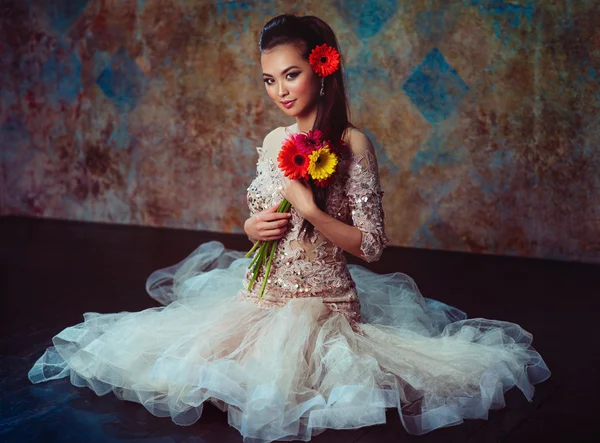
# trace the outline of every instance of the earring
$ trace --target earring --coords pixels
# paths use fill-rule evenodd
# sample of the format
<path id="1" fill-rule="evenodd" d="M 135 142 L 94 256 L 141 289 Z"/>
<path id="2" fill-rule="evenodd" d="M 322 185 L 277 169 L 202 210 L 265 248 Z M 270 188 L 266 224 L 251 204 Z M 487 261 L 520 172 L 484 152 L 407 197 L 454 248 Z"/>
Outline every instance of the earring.
<path id="1" fill-rule="evenodd" d="M 321 79 L 321 83 L 320 96 L 324 96 L 325 95 L 324 90 L 324 82 L 325 78 L 323 76 Z"/>

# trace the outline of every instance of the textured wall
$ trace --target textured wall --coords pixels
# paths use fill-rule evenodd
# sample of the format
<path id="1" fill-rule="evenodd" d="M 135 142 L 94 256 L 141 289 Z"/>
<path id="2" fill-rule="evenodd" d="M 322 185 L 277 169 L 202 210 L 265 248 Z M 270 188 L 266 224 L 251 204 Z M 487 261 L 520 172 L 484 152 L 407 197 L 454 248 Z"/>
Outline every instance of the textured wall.
<path id="1" fill-rule="evenodd" d="M 269 102 L 263 87 L 256 44 L 260 28 L 268 18 L 281 12 L 313 13 L 329 22 L 337 33 L 346 59 L 354 123 L 371 137 L 377 147 L 386 197 L 387 233 L 395 245 L 600 262 L 599 124 L 600 8 L 596 0 L 537 2 L 531 0 L 323 1 L 63 0 L 3 1 L 0 13 L 0 118 L 2 213 L 239 232 L 247 213 L 245 191 L 254 174 L 257 147 L 270 129 L 290 122 Z"/>

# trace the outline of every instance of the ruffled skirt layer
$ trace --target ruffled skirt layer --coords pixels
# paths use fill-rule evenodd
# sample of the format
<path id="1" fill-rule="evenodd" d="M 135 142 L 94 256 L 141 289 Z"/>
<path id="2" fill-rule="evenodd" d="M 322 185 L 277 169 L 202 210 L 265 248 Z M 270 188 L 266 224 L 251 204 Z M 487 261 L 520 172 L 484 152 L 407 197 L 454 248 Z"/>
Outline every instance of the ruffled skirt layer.
<path id="1" fill-rule="evenodd" d="M 85 313 L 83 323 L 67 328 L 53 338 L 53 344 L 30 370 L 29 379 L 35 383 L 66 377 L 76 386 L 87 386 L 100 396 L 112 392 L 120 399 L 138 402 L 156 416 L 170 416 L 176 424 L 189 425 L 197 421 L 207 400 L 228 413 L 229 422 L 249 441 L 306 440 L 326 429 L 350 429 L 384 423 L 386 408 L 396 408 L 408 433 L 423 434 L 437 428 L 461 423 L 466 418 L 487 418 L 489 410 L 504 407 L 504 392 L 513 387 L 520 389 L 528 400 L 532 399 L 535 385 L 551 375 L 541 356 L 531 347 L 532 335 L 516 324 L 486 319 L 467 319 L 465 313 L 446 304 L 422 297 L 413 281 L 404 274 L 377 275 L 359 266 L 349 266 L 359 293 L 363 318 L 362 335 L 353 330 L 345 316 L 329 310 L 319 298 L 292 299 L 282 307 L 265 309 L 238 295 L 248 263 L 240 253 L 225 250 L 219 242 L 205 243 L 179 264 L 156 272 L 147 280 L 149 293 L 166 306 L 133 313 L 123 312 L 113 314 Z"/>

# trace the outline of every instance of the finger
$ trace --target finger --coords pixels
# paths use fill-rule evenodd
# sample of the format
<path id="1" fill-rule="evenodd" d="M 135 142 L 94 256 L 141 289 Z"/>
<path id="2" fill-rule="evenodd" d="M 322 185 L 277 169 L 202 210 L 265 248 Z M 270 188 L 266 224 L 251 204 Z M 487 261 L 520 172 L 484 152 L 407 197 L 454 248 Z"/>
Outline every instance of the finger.
<path id="1" fill-rule="evenodd" d="M 262 219 L 263 221 L 270 222 L 285 219 L 289 219 L 292 215 L 288 213 L 268 213 L 270 214 L 265 214 Z"/>
<path id="2" fill-rule="evenodd" d="M 283 225 L 277 224 L 280 222 L 267 222 L 269 223 L 264 222 L 266 223 L 261 223 L 256 229 L 264 235 L 266 235 L 264 234 L 273 230 L 277 230 L 282 228 L 287 225 Z"/>
<path id="3" fill-rule="evenodd" d="M 276 212 L 272 214 L 266 214 L 263 218 L 264 221 L 269 221 L 267 222 L 278 220 L 284 220 L 290 218 L 289 213 L 290 212 Z"/>
<path id="4" fill-rule="evenodd" d="M 280 235 L 278 236 L 268 237 L 261 240 L 266 241 L 270 241 L 279 240 L 282 236 Z"/>
<path id="5" fill-rule="evenodd" d="M 274 229 L 263 231 L 262 235 L 265 236 L 271 237 L 272 236 L 280 236 L 285 233 L 287 229 L 285 228 L 277 228 L 279 229 Z"/>
<path id="6" fill-rule="evenodd" d="M 286 219 L 275 220 L 268 223 L 266 229 L 273 229 L 280 228 L 285 226 L 289 223 L 289 219 L 286 218 Z"/>
<path id="7" fill-rule="evenodd" d="M 274 206 L 267 209 L 268 210 L 262 211 L 265 213 L 272 213 L 276 212 L 279 207 L 279 204 L 278 204 Z"/>

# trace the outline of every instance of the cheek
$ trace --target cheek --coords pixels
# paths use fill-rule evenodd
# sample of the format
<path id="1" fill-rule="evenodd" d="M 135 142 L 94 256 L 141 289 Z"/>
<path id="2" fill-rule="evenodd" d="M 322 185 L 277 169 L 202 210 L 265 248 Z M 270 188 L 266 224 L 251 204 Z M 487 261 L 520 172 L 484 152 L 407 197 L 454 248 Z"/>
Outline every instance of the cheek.
<path id="1" fill-rule="evenodd" d="M 276 89 L 273 87 L 269 87 L 265 82 L 265 88 L 268 95 L 272 100 L 278 100 L 277 93 Z"/>
<path id="2" fill-rule="evenodd" d="M 290 87 L 290 92 L 293 92 L 296 96 L 310 95 L 312 96 L 315 90 L 314 82 L 309 78 L 305 78 L 301 80 L 300 79 L 292 85 Z"/>

